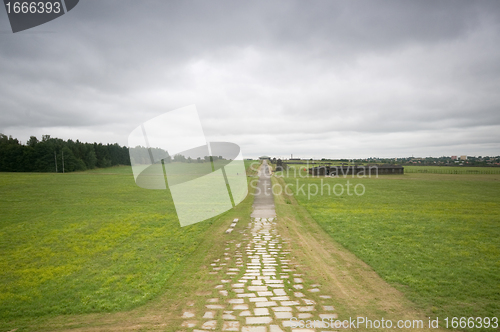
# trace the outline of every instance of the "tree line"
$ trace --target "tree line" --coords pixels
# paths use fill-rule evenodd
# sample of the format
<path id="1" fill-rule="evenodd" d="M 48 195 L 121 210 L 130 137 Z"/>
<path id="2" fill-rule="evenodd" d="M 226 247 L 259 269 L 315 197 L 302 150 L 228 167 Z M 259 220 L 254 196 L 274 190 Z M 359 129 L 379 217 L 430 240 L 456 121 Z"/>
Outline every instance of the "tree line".
<path id="1" fill-rule="evenodd" d="M 130 165 L 129 149 L 124 146 L 119 146 L 117 143 L 104 145 L 100 143 L 83 143 L 78 140 L 74 141 L 70 139 L 66 141 L 58 138 L 51 138 L 50 135 L 43 135 L 41 141 L 34 136 L 30 137 L 26 144 L 22 144 L 19 140 L 0 133 L 0 171 L 5 172 L 67 172 L 80 171 L 97 168 L 102 168 L 119 165 Z"/>

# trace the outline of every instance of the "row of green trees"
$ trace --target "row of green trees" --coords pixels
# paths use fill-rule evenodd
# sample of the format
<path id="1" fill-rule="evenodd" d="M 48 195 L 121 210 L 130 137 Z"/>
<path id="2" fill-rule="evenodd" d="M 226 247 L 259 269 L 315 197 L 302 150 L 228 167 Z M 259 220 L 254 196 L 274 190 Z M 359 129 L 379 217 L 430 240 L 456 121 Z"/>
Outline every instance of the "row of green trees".
<path id="1" fill-rule="evenodd" d="M 65 141 L 58 138 L 51 138 L 50 135 L 43 135 L 41 141 L 34 136 L 31 136 L 27 143 L 23 144 L 17 139 L 0 134 L 0 171 L 7 172 L 57 172 L 63 172 L 81 171 L 89 169 L 109 167 L 117 165 L 130 165 L 130 160 L 128 148 L 117 144 L 85 143 L 69 140 Z"/>

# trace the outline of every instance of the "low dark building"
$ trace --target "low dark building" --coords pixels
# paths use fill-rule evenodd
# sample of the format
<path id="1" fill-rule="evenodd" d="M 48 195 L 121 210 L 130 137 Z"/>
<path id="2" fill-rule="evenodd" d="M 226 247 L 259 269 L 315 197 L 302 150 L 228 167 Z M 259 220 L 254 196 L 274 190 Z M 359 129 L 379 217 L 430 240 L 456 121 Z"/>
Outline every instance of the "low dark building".
<path id="1" fill-rule="evenodd" d="M 386 164 L 384 165 L 372 165 L 362 166 L 356 165 L 348 166 L 344 165 L 340 166 L 320 166 L 309 168 L 309 174 L 315 176 L 343 176 L 350 175 L 369 176 L 385 174 L 404 174 L 404 168 L 399 165 L 392 165 Z"/>

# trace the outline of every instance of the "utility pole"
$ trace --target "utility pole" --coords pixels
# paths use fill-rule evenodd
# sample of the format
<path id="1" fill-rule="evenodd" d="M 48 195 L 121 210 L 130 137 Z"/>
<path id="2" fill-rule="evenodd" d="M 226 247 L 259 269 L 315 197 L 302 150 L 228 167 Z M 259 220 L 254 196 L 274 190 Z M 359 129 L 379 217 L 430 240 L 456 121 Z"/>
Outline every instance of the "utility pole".
<path id="1" fill-rule="evenodd" d="M 56 151 L 54 151 L 55 163 L 55 170 L 57 174 L 57 162 L 56 155 Z"/>
<path id="2" fill-rule="evenodd" d="M 64 172 L 64 153 L 62 149 L 62 160 L 63 174 Z"/>

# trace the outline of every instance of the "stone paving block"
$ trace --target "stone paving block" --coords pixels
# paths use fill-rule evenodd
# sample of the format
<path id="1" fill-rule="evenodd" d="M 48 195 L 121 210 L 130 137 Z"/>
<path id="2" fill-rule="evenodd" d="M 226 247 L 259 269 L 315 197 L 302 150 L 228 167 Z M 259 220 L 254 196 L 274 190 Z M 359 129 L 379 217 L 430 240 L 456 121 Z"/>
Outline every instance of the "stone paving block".
<path id="1" fill-rule="evenodd" d="M 182 318 L 191 318 L 195 316 L 195 313 L 191 311 L 185 311 L 181 317 Z"/>
<path id="2" fill-rule="evenodd" d="M 273 311 L 278 312 L 285 312 L 289 311 L 290 312 L 292 311 L 292 307 L 279 306 L 277 307 L 272 307 Z"/>
<path id="3" fill-rule="evenodd" d="M 276 297 L 271 297 L 270 300 L 275 301 L 286 301 L 290 300 L 289 296 L 274 296 Z"/>
<path id="4" fill-rule="evenodd" d="M 183 327 L 189 327 L 187 328 L 195 327 L 197 325 L 197 321 L 185 321 L 180 325 Z"/>
<path id="5" fill-rule="evenodd" d="M 282 301 L 281 304 L 283 306 L 297 306 L 301 304 L 299 301 L 298 301 L 292 300 L 294 301 Z"/>
<path id="6" fill-rule="evenodd" d="M 201 327 L 202 329 L 209 330 L 215 330 L 215 329 L 217 325 L 217 321 L 215 320 L 208 320 L 210 321 L 206 321 Z"/>
<path id="7" fill-rule="evenodd" d="M 233 310 L 248 310 L 248 305 L 246 304 L 235 304 L 237 305 L 233 305 Z"/>
<path id="8" fill-rule="evenodd" d="M 268 287 L 266 286 L 249 286 L 246 288 L 250 291 L 267 291 L 268 289 Z"/>
<path id="9" fill-rule="evenodd" d="M 236 320 L 236 317 L 234 315 L 230 314 L 223 314 L 222 317 L 222 319 L 227 320 Z"/>
<path id="10" fill-rule="evenodd" d="M 305 295 L 303 293 L 299 292 L 294 292 L 294 296 L 300 298 L 304 297 Z"/>
<path id="11" fill-rule="evenodd" d="M 314 311 L 314 306 L 299 306 L 296 308 L 300 311 Z"/>
<path id="12" fill-rule="evenodd" d="M 273 301 L 269 301 L 265 302 L 257 302 L 255 303 L 256 307 L 264 307 L 277 306 L 277 303 Z"/>
<path id="13" fill-rule="evenodd" d="M 234 288 L 241 288 L 245 286 L 245 284 L 243 283 L 237 283 L 230 285 Z"/>
<path id="14" fill-rule="evenodd" d="M 223 324 L 222 331 L 239 331 L 239 326 L 240 326 L 238 321 L 225 321 Z"/>
<path id="15" fill-rule="evenodd" d="M 265 326 L 251 327 L 243 326 L 241 332 L 267 332 L 267 328 Z"/>
<path id="16" fill-rule="evenodd" d="M 263 316 L 265 317 L 246 317 L 246 324 L 249 325 L 264 324 L 268 324 L 272 322 L 272 318 L 271 317 L 267 317 Z"/>
<path id="17" fill-rule="evenodd" d="M 223 309 L 226 308 L 222 305 L 206 305 L 204 306 L 208 309 Z"/>
<path id="18" fill-rule="evenodd" d="M 288 319 L 292 318 L 292 313 L 290 312 L 275 312 L 275 317 L 278 319 Z"/>
<path id="19" fill-rule="evenodd" d="M 255 297 L 257 296 L 253 293 L 243 293 L 241 294 L 237 294 L 238 297 L 243 297 L 241 298 L 248 297 Z"/>
<path id="20" fill-rule="evenodd" d="M 227 301 L 229 302 L 227 303 L 234 304 L 239 304 L 244 303 L 244 300 L 242 299 L 231 299 Z"/>
<path id="21" fill-rule="evenodd" d="M 265 282 L 267 283 L 265 284 L 283 284 L 283 280 L 279 279 L 274 279 L 270 280 L 266 280 Z M 270 285 L 272 286 L 274 285 Z"/>
<path id="22" fill-rule="evenodd" d="M 265 297 L 257 297 L 253 298 L 249 298 L 250 302 L 266 302 L 269 300 Z"/>
<path id="23" fill-rule="evenodd" d="M 254 315 L 257 316 L 266 316 L 270 314 L 268 308 L 257 308 L 255 309 L 254 310 Z"/>
<path id="24" fill-rule="evenodd" d="M 239 316 L 250 316 L 252 315 L 250 311 L 249 310 L 245 310 L 241 312 Z"/>
<path id="25" fill-rule="evenodd" d="M 260 296 L 272 296 L 274 295 L 273 292 L 269 291 L 264 291 L 260 292 L 258 292 L 256 293 Z"/>
<path id="26" fill-rule="evenodd" d="M 285 291 L 282 289 L 273 289 L 273 291 L 275 294 L 275 295 L 279 296 L 283 296 L 287 295 Z"/>
<path id="27" fill-rule="evenodd" d="M 308 291 L 313 293 L 321 291 L 317 288 L 311 288 L 313 289 L 309 289 Z"/>
<path id="28" fill-rule="evenodd" d="M 314 316 L 310 313 L 298 313 L 297 316 L 299 319 L 307 319 L 312 317 Z"/>
<path id="29" fill-rule="evenodd" d="M 215 311 L 208 311 L 204 314 L 203 318 L 207 319 L 211 319 L 215 318 Z"/>
<path id="30" fill-rule="evenodd" d="M 324 307 L 323 305 L 323 310 L 328 311 L 333 311 L 335 310 L 333 306 L 325 305 Z"/>

